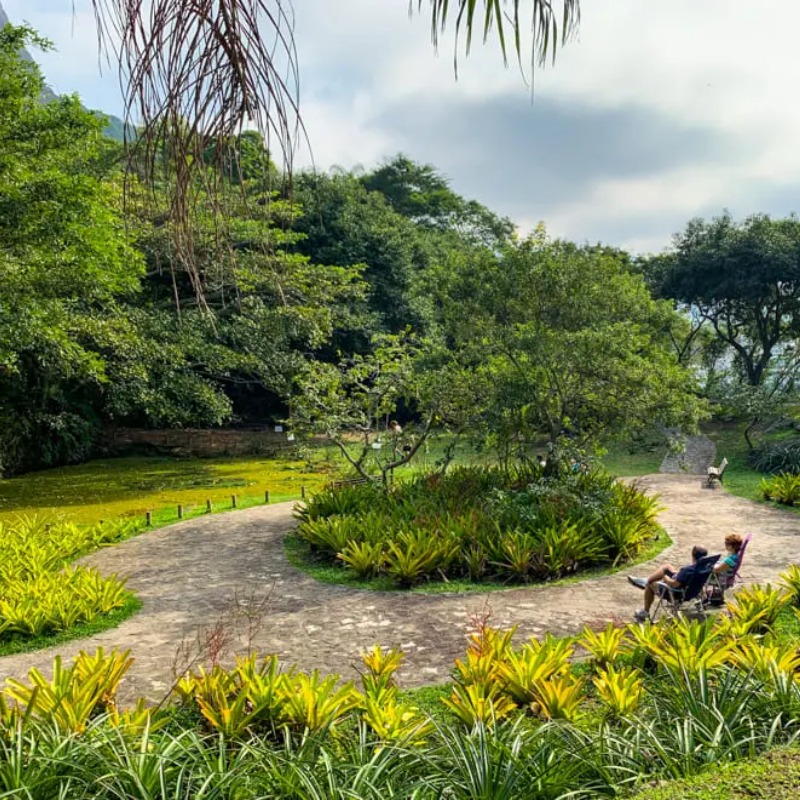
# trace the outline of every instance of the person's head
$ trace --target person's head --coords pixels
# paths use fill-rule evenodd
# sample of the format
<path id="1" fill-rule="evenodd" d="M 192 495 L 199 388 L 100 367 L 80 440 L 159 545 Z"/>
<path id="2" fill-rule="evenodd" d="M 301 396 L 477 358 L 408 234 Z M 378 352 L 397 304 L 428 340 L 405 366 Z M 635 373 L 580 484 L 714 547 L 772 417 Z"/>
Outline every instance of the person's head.
<path id="1" fill-rule="evenodd" d="M 725 537 L 724 543 L 726 548 L 733 553 L 739 553 L 743 544 L 743 538 L 738 534 L 730 534 Z"/>
<path id="2" fill-rule="evenodd" d="M 701 546 L 694 546 L 692 549 L 692 558 L 693 562 L 696 562 L 703 558 L 707 556 L 708 552 L 707 549 Z"/>

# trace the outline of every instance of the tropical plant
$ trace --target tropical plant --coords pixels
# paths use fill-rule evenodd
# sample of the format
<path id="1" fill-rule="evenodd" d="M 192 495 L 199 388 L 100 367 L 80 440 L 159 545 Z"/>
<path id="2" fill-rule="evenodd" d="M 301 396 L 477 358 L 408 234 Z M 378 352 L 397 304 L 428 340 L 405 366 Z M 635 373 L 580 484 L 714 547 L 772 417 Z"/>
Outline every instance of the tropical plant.
<path id="1" fill-rule="evenodd" d="M 623 627 L 615 627 L 611 622 L 601 631 L 597 632 L 588 627 L 584 627 L 583 633 L 577 644 L 587 650 L 596 666 L 604 669 L 614 665 L 621 653 L 626 649 L 627 639 L 627 629 Z"/>
<path id="2" fill-rule="evenodd" d="M 747 626 L 748 632 L 753 633 L 767 632 L 772 628 L 782 607 L 791 601 L 791 597 L 780 589 L 768 584 L 762 587 L 758 585 L 743 587 L 736 592 L 734 599 L 726 604 L 727 610 L 734 620 Z"/>
<path id="3" fill-rule="evenodd" d="M 479 724 L 484 726 L 491 727 L 514 711 L 517 707 L 511 699 L 502 693 L 497 684 L 475 683 L 465 685 L 457 684 L 453 689 L 450 698 L 442 698 L 442 703 L 463 723 L 471 728 Z"/>
<path id="4" fill-rule="evenodd" d="M 592 679 L 599 698 L 604 705 L 608 714 L 613 717 L 629 717 L 637 710 L 642 699 L 644 688 L 644 682 L 641 674 L 638 670 L 631 668 L 624 668 L 617 671 L 611 664 L 606 667 L 600 669 Z"/>
<path id="5" fill-rule="evenodd" d="M 114 650 L 106 654 L 101 647 L 92 655 L 82 651 L 70 667 L 65 667 L 60 656 L 54 657 L 52 678 L 48 679 L 35 667 L 28 672 L 29 685 L 12 677 L 8 679 L 3 694 L 26 709 L 26 715 L 51 723 L 63 732 L 80 733 L 85 731 L 92 717 L 102 711 L 113 707 L 117 689 L 133 662 L 129 651 L 121 652 Z"/>
<path id="6" fill-rule="evenodd" d="M 782 473 L 771 478 L 763 480 L 761 484 L 761 492 L 764 499 L 771 500 L 784 505 L 794 506 L 800 502 L 800 475 L 786 473 Z"/>
<path id="7" fill-rule="evenodd" d="M 783 589 L 788 595 L 795 606 L 800 606 L 800 565 L 796 564 L 790 564 L 780 575 L 780 582 Z"/>
<path id="8" fill-rule="evenodd" d="M 337 554 L 337 558 L 346 564 L 360 577 L 364 578 L 373 577 L 382 571 L 385 565 L 384 544 L 379 542 L 375 543 L 348 541 L 344 548 Z"/>

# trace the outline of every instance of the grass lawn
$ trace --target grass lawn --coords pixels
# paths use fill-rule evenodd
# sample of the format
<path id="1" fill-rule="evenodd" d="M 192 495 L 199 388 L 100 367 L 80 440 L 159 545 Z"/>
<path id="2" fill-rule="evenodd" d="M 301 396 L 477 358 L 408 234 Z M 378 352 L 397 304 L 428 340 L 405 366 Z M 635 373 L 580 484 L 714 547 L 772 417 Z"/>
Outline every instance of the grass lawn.
<path id="1" fill-rule="evenodd" d="M 316 491 L 330 481 L 339 464 L 320 452 L 311 466 L 303 460 L 242 458 L 208 459 L 184 459 L 143 457 L 96 460 L 84 464 L 31 473 L 0 482 L 0 522 L 10 520 L 19 515 L 56 515 L 80 524 L 93 524 L 99 521 L 130 517 L 143 518 L 146 511 L 153 511 L 153 525 L 162 525 L 177 520 L 177 504 L 183 504 L 185 516 L 205 512 L 206 500 L 210 499 L 215 510 L 230 509 L 234 493 L 239 507 L 263 503 L 265 490 L 269 490 L 271 502 L 299 498 L 304 485 L 309 492 Z"/>
<path id="2" fill-rule="evenodd" d="M 718 766 L 706 773 L 688 780 L 672 781 L 651 786 L 636 795 L 637 800 L 715 800 L 796 800 L 800 795 L 800 748 L 775 749 L 756 759 Z"/>
<path id="3" fill-rule="evenodd" d="M 650 447 L 640 450 L 633 450 L 629 445 L 619 444 L 609 446 L 607 454 L 599 460 L 601 465 L 613 475 L 621 477 L 634 477 L 657 473 L 666 452 L 666 445 L 662 447 Z"/>

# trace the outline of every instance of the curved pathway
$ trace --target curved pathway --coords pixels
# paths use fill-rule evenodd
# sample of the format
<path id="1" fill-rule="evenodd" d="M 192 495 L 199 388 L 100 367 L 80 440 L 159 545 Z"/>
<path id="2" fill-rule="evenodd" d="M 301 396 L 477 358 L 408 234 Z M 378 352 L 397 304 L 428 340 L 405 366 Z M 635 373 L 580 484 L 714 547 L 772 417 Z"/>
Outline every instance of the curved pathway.
<path id="1" fill-rule="evenodd" d="M 599 622 L 616 618 L 628 619 L 642 599 L 620 574 L 557 586 L 537 586 L 490 593 L 431 595 L 371 592 L 318 583 L 293 567 L 283 557 L 282 536 L 294 526 L 291 503 L 261 507 L 180 523 L 101 550 L 83 560 L 107 573 L 115 572 L 129 576 L 128 584 L 143 601 L 144 609 L 118 627 L 96 636 L 39 652 L 0 658 L 0 678 L 24 675 L 32 665 L 47 670 L 55 654 L 72 657 L 81 649 L 130 647 L 137 660 L 119 695 L 124 704 L 141 695 L 158 701 L 169 691 L 178 664 L 185 667 L 187 651 L 193 651 L 198 640 L 225 630 L 230 650 L 247 649 L 249 643 L 261 651 L 278 653 L 286 662 L 352 677 L 359 652 L 375 643 L 401 646 L 408 658 L 399 676 L 404 687 L 443 682 L 448 678 L 454 658 L 463 653 L 471 616 L 489 613 L 495 626 L 519 625 L 519 636 L 576 633 L 586 621 Z M 800 516 L 702 487 L 698 476 L 654 475 L 639 479 L 643 489 L 660 494 L 665 509 L 659 519 L 673 539 L 674 545 L 657 559 L 684 563 L 694 542 L 717 549 L 729 531 L 753 532 L 742 575 L 749 582 L 771 581 L 790 561 L 800 562 Z M 645 573 L 651 565 L 643 565 L 635 571 Z"/>

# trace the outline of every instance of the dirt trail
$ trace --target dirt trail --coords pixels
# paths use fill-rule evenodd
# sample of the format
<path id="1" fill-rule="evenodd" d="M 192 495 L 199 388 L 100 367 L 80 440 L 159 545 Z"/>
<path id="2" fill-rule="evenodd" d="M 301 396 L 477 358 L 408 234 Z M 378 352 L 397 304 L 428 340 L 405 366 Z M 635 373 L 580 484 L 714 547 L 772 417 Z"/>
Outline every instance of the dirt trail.
<path id="1" fill-rule="evenodd" d="M 560 586 L 540 586 L 489 593 L 426 595 L 370 592 L 317 583 L 290 565 L 283 554 L 282 537 L 294 524 L 289 503 L 250 509 L 176 524 L 100 551 L 83 560 L 107 573 L 124 574 L 145 605 L 140 612 L 117 628 L 87 639 L 34 653 L 0 658 L 0 678 L 24 675 L 32 665 L 47 670 L 55 654 L 71 657 L 83 648 L 131 648 L 137 660 L 120 694 L 124 703 L 139 695 L 159 700 L 172 684 L 176 651 L 182 641 L 194 641 L 199 630 L 209 627 L 232 607 L 233 600 L 270 595 L 267 612 L 252 642 L 260 651 L 277 653 L 287 662 L 353 677 L 352 666 L 361 650 L 375 643 L 401 646 L 408 656 L 399 677 L 406 687 L 446 681 L 454 658 L 462 653 L 469 615 L 490 609 L 495 626 L 519 625 L 521 636 L 576 633 L 586 621 L 630 616 L 642 599 L 621 574 Z M 790 562 L 800 562 L 800 516 L 702 487 L 699 476 L 659 474 L 640 479 L 641 486 L 660 495 L 665 508 L 659 519 L 675 543 L 657 559 L 685 563 L 695 542 L 717 551 L 728 532 L 754 533 L 742 572 L 747 583 L 771 581 Z M 635 569 L 644 575 L 651 564 Z"/>

